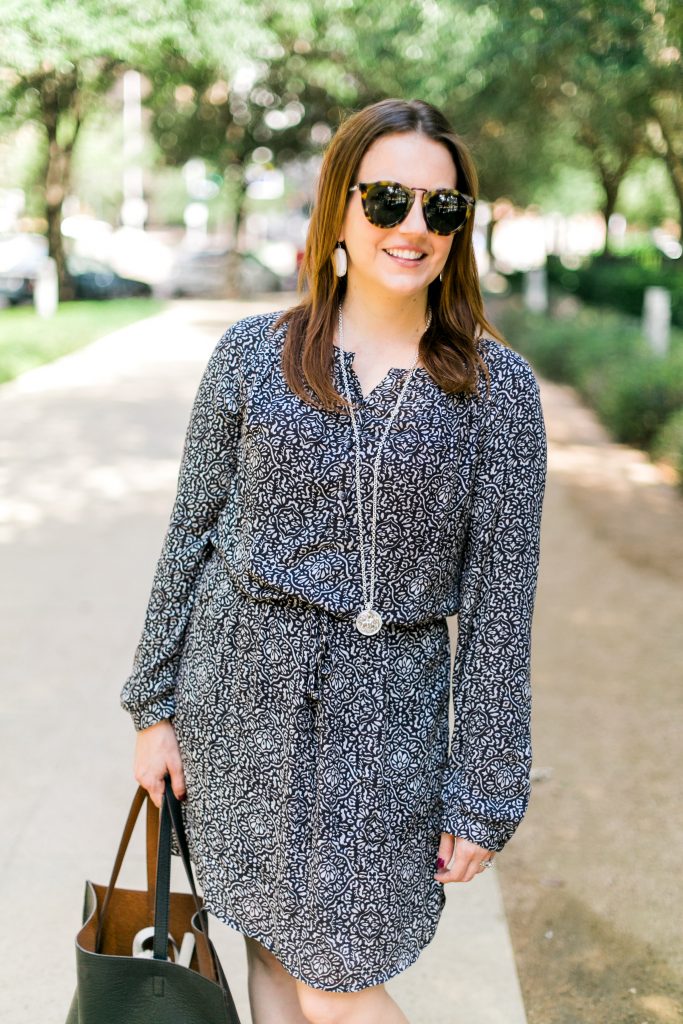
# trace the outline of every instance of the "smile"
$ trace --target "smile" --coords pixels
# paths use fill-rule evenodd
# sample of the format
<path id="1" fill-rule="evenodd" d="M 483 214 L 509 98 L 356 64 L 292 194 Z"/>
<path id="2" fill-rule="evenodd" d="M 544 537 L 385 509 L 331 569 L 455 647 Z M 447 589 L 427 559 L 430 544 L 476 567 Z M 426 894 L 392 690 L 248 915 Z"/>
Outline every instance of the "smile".
<path id="1" fill-rule="evenodd" d="M 423 258 L 426 254 L 419 251 L 420 250 L 396 249 L 386 249 L 385 252 L 394 259 L 399 259 L 403 261 L 417 262 Z"/>

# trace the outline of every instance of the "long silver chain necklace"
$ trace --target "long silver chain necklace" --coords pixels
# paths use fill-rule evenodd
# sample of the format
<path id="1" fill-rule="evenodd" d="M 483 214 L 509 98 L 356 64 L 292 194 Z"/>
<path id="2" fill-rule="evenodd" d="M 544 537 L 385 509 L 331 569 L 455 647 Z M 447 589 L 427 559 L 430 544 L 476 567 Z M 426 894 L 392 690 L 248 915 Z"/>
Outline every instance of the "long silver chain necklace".
<path id="1" fill-rule="evenodd" d="M 392 423 L 402 402 L 407 387 L 414 373 L 419 357 L 419 347 L 387 422 L 374 460 L 373 469 L 370 556 L 369 574 L 366 569 L 365 536 L 362 511 L 360 468 L 360 455 L 361 445 L 359 431 L 350 390 L 344 355 L 342 306 L 339 302 L 338 311 L 338 327 L 342 374 L 347 398 L 349 402 L 355 441 L 355 474 L 361 569 L 363 602 L 364 606 L 355 619 L 356 628 L 364 635 L 375 635 L 382 627 L 382 618 L 378 611 L 373 608 L 375 587 L 377 507 L 378 470 L 384 445 Z M 430 325 L 433 316 L 429 308 L 426 324 L 426 330 Z"/>

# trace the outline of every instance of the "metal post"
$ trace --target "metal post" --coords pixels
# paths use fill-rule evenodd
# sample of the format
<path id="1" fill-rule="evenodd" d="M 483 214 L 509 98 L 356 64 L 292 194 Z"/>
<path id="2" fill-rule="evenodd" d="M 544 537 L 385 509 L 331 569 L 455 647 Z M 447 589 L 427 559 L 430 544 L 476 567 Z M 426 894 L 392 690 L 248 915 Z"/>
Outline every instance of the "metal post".
<path id="1" fill-rule="evenodd" d="M 643 307 L 643 330 L 652 351 L 659 356 L 665 356 L 669 348 L 671 316 L 671 294 L 666 288 L 655 286 L 645 288 Z"/>
<path id="2" fill-rule="evenodd" d="M 548 309 L 548 296 L 547 277 L 546 266 L 530 269 L 525 275 L 524 280 L 524 304 L 527 309 L 539 313 L 545 313 Z"/>
<path id="3" fill-rule="evenodd" d="M 33 298 L 34 306 L 38 315 L 43 318 L 49 318 L 54 315 L 58 307 L 59 293 L 56 261 L 49 256 L 42 265 L 34 284 Z"/>
<path id="4" fill-rule="evenodd" d="M 141 74 L 132 68 L 123 74 L 123 154 L 124 158 L 123 181 L 123 201 L 121 209 L 121 221 L 124 226 L 143 229 L 149 212 L 144 197 L 143 169 L 140 162 L 143 146 L 141 95 Z"/>

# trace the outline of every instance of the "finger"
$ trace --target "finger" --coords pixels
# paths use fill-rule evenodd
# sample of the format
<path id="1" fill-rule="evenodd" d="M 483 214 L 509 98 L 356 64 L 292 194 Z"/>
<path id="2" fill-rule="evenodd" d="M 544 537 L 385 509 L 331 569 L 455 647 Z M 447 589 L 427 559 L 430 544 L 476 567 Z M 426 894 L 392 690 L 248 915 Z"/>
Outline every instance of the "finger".
<path id="1" fill-rule="evenodd" d="M 494 860 L 490 853 L 484 859 L 470 853 L 467 857 L 463 857 L 460 861 L 456 860 L 450 871 L 442 872 L 438 873 L 437 880 L 444 884 L 451 882 L 468 882 L 474 879 L 477 875 L 482 873 L 487 870 L 482 861 L 489 859 Z"/>
<path id="2" fill-rule="evenodd" d="M 484 873 L 487 869 L 487 861 L 492 867 L 494 860 L 493 855 L 489 854 L 480 861 L 478 867 L 478 873 Z"/>
<path id="3" fill-rule="evenodd" d="M 454 847 L 453 856 L 447 861 L 443 870 L 437 872 L 438 881 L 463 881 L 467 870 L 474 854 L 471 844 L 461 839 L 454 838 Z"/>
<path id="4" fill-rule="evenodd" d="M 186 788 L 184 774 L 181 762 L 177 759 L 168 762 L 168 774 L 170 775 L 171 787 L 173 792 L 177 799 L 183 799 L 186 794 Z"/>
<path id="5" fill-rule="evenodd" d="M 183 799 L 186 794 L 186 786 L 184 772 L 179 750 L 167 758 L 167 770 L 170 777 L 172 790 L 177 799 Z"/>
<path id="6" fill-rule="evenodd" d="M 474 858 L 469 864 L 465 872 L 463 879 L 464 882 L 469 882 L 473 880 L 480 872 L 479 862 Z"/>
<path id="7" fill-rule="evenodd" d="M 161 778 L 155 781 L 148 791 L 153 801 L 158 808 L 161 809 L 164 799 L 166 785 L 165 780 L 165 776 L 162 776 Z"/>
<path id="8" fill-rule="evenodd" d="M 186 795 L 186 788 L 184 776 L 182 768 L 171 770 L 171 783 L 173 792 L 177 799 L 180 800 L 184 799 Z"/>
<path id="9" fill-rule="evenodd" d="M 163 801 L 163 795 L 164 791 L 162 786 L 158 783 L 159 782 L 144 786 L 148 793 L 152 801 L 157 808 L 160 809 Z"/>
<path id="10" fill-rule="evenodd" d="M 454 839 L 455 853 L 451 863 L 447 863 L 445 869 L 437 872 L 437 880 L 442 882 L 457 881 L 468 881 L 476 872 L 477 860 L 479 855 L 476 847 L 472 843 L 462 839 Z"/>
<path id="11" fill-rule="evenodd" d="M 142 771 L 136 773 L 135 777 L 137 782 L 146 790 L 150 798 L 157 808 L 160 808 L 163 800 L 165 784 L 162 777 L 160 778 L 157 774 L 150 771 Z"/>
<path id="12" fill-rule="evenodd" d="M 437 871 L 446 869 L 452 858 L 455 845 L 455 837 L 447 833 L 441 833 L 441 838 L 437 855 Z"/>
<path id="13" fill-rule="evenodd" d="M 435 876 L 435 879 L 442 884 L 446 884 L 450 882 L 464 882 L 469 881 L 477 874 L 476 870 L 470 870 L 470 866 L 454 865 L 451 869 L 438 872 Z"/>

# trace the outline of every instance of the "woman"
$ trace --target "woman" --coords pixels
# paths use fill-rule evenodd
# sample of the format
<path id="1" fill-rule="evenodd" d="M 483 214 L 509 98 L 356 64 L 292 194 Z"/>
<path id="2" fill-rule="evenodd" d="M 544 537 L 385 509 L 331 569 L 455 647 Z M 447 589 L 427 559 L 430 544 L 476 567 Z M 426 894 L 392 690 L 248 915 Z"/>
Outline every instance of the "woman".
<path id="1" fill-rule="evenodd" d="M 172 515 L 155 576 L 142 637 L 121 700 L 137 727 L 135 777 L 160 804 L 166 770 L 182 803 L 194 860 L 207 908 L 246 936 L 254 1024 L 331 1021 L 394 1024 L 407 1020 L 382 984 L 414 961 L 435 932 L 449 882 L 467 882 L 487 868 L 512 835 L 527 809 L 531 755 L 529 662 L 547 445 L 537 383 L 529 365 L 484 318 L 472 243 L 477 176 L 467 149 L 438 110 L 424 102 L 388 99 L 358 112 L 343 122 L 325 154 L 302 267 L 301 304 L 283 313 L 246 317 L 227 330 L 209 360 L 192 410 Z M 453 690 L 456 723 L 448 751 L 450 656 L 446 616 L 459 616 Z"/>

